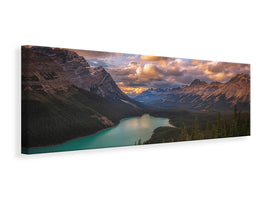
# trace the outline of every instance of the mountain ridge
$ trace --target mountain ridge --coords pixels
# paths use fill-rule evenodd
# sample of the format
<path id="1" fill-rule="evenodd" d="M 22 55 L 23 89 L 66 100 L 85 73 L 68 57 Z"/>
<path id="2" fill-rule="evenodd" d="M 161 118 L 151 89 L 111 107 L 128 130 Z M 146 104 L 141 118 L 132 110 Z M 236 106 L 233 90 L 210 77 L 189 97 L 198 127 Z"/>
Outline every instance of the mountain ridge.
<path id="1" fill-rule="evenodd" d="M 116 84 L 109 73 L 101 66 L 97 67 L 91 67 L 85 59 L 74 51 L 67 49 L 34 46 L 30 47 L 23 46 L 22 51 L 24 60 L 24 64 L 23 71 L 25 76 L 26 71 L 30 74 L 37 76 L 39 79 L 43 77 L 47 80 L 55 78 L 52 72 L 56 69 L 61 71 L 59 77 L 65 76 L 65 79 L 69 81 L 72 84 L 78 87 L 94 93 L 115 102 L 122 103 L 129 102 L 137 107 L 142 105 L 128 97 L 125 93 L 124 94 Z M 58 88 L 61 84 L 58 82 L 52 87 Z M 43 70 L 47 71 L 38 76 L 38 71 L 43 71 Z M 41 64 L 42 62 L 45 63 L 45 67 Z M 30 58 L 30 63 L 26 60 Z M 67 84 L 65 81 L 62 85 Z M 62 90 L 67 89 L 63 87 Z M 34 54 L 34 56 L 29 54 Z"/>
<path id="2" fill-rule="evenodd" d="M 165 92 L 158 93 L 156 92 L 152 93 L 151 90 L 147 90 L 140 94 L 134 99 L 152 106 L 165 107 L 167 108 L 182 107 L 189 109 L 205 110 L 214 109 L 232 109 L 234 105 L 238 104 L 241 109 L 249 109 L 250 105 L 250 75 L 241 73 L 243 74 L 238 74 L 225 83 L 215 82 L 207 83 L 198 79 L 193 80 L 190 85 L 171 89 L 165 89 Z M 153 91 L 157 91 L 155 88 Z"/>

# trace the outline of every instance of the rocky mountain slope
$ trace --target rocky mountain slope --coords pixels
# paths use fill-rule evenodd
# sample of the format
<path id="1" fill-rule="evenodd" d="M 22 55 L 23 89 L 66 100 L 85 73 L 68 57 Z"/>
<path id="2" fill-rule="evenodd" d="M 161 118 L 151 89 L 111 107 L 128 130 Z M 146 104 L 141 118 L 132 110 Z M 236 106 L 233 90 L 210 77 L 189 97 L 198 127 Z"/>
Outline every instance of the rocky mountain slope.
<path id="1" fill-rule="evenodd" d="M 250 76 L 247 74 L 238 74 L 229 81 L 225 83 L 213 82 L 209 84 L 204 81 L 200 81 L 199 79 L 194 80 L 189 86 L 179 87 L 178 88 L 161 90 L 157 89 L 150 89 L 145 91 L 135 98 L 137 100 L 141 102 L 145 103 L 149 105 L 168 108 L 173 108 L 180 107 L 189 109 L 206 110 L 211 110 L 232 109 L 234 105 L 238 105 L 239 109 L 245 110 L 250 108 Z"/>
<path id="2" fill-rule="evenodd" d="M 75 138 L 92 134 L 102 129 L 113 126 L 118 123 L 122 118 L 141 115 L 143 111 L 139 108 L 143 105 L 133 100 L 132 100 L 119 89 L 111 77 L 102 67 L 94 68 L 90 67 L 83 57 L 80 56 L 73 51 L 65 49 L 41 47 L 22 47 L 22 147 L 34 147 L 58 144 L 66 141 Z"/>
<path id="3" fill-rule="evenodd" d="M 29 48 L 23 46 L 23 56 L 22 54 L 24 64 L 23 69 L 23 77 L 27 79 L 27 84 L 36 84 L 33 82 L 29 82 L 28 77 L 34 77 L 43 80 L 41 84 L 43 87 L 44 91 L 50 92 L 54 89 L 64 90 L 67 84 L 71 84 L 75 86 L 109 99 L 115 102 L 123 103 L 130 102 L 129 105 L 141 106 L 141 104 L 131 99 L 125 94 L 124 94 L 116 84 L 108 72 L 102 67 L 91 67 L 83 57 L 78 55 L 77 53 L 71 50 L 66 49 L 43 47 L 38 47 L 34 46 Z M 64 77 L 67 81 L 63 81 Z M 24 86 L 25 81 L 23 81 Z"/>

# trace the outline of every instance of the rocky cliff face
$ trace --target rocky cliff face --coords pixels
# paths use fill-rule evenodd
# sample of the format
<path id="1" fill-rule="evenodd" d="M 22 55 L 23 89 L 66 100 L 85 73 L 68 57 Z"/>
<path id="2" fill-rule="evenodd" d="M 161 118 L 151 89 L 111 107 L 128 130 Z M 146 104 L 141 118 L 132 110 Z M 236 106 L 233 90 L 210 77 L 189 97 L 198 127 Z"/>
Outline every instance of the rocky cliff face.
<path id="1" fill-rule="evenodd" d="M 39 93 L 46 94 L 54 94 L 58 91 L 67 91 L 71 84 L 70 82 L 66 80 L 63 69 L 58 63 L 54 61 L 51 57 L 45 56 L 40 52 L 34 51 L 34 47 L 30 48 L 22 47 L 22 95 L 27 92 L 35 91 Z"/>
<path id="2" fill-rule="evenodd" d="M 241 109 L 249 109 L 250 105 L 250 76 L 247 74 L 238 74 L 226 83 L 214 82 L 208 84 L 204 81 L 200 81 L 199 79 L 194 80 L 189 86 L 181 87 L 167 90 L 163 92 L 158 93 L 156 92 L 146 91 L 135 98 L 138 100 L 144 102 L 150 105 L 164 107 L 182 107 L 192 109 L 204 110 L 215 109 L 232 109 L 233 106 L 237 104 Z"/>
<path id="3" fill-rule="evenodd" d="M 82 56 L 80 56 L 74 51 L 66 49 L 43 47 L 22 47 L 23 66 L 22 73 L 22 81 L 23 89 L 30 90 L 34 88 L 40 91 L 42 90 L 46 93 L 62 92 L 68 90 L 69 85 L 73 85 L 75 86 L 96 94 L 115 102 L 122 103 L 128 103 L 128 105 L 140 106 L 140 104 L 131 99 L 120 90 L 108 72 L 102 67 L 91 67 Z"/>
<path id="4" fill-rule="evenodd" d="M 129 97 L 121 91 L 114 81 L 110 75 L 104 68 L 100 66 L 101 67 L 88 67 L 81 69 L 73 71 L 68 69 L 67 74 L 68 78 L 72 81 L 73 84 L 80 88 L 82 88 L 89 91 L 111 100 L 115 102 L 121 102 L 122 100 L 126 100 L 131 101 Z"/>

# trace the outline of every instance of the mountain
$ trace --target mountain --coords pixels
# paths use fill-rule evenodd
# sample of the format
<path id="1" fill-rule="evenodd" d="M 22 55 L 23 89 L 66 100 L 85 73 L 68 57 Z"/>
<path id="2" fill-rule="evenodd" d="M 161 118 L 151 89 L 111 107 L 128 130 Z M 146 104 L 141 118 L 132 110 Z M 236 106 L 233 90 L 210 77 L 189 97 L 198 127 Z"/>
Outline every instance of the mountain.
<path id="1" fill-rule="evenodd" d="M 120 89 L 116 84 L 108 72 L 102 67 L 91 67 L 83 57 L 78 55 L 75 51 L 66 49 L 33 46 L 32 48 L 23 47 L 23 56 L 24 62 L 26 66 L 23 66 L 23 71 L 33 74 L 36 70 L 42 73 L 40 74 L 36 73 L 37 76 L 42 76 L 45 80 L 51 80 L 55 78 L 53 74 L 54 70 L 61 70 L 59 78 L 65 77 L 69 83 L 73 85 L 108 99 L 114 102 L 125 103 L 137 107 L 143 105 L 130 98 L 124 93 Z M 66 84 L 66 82 L 62 84 L 58 83 L 58 77 L 57 79 L 57 84 L 52 86 L 58 88 L 62 85 Z M 45 70 L 45 72 L 41 72 L 41 71 Z M 48 83 L 51 84 L 51 81 Z"/>
<path id="2" fill-rule="evenodd" d="M 116 125 L 123 118 L 141 115 L 143 112 L 141 108 L 142 104 L 131 99 L 121 91 L 108 73 L 101 67 L 91 67 L 82 56 L 71 50 L 65 49 L 42 47 L 33 47 L 23 46 L 22 51 L 22 146 L 27 148 L 32 147 L 44 146 L 57 144 L 65 142 L 71 139 L 92 134 L 98 131 Z"/>
<path id="3" fill-rule="evenodd" d="M 204 87 L 208 84 L 204 81 L 200 81 L 200 79 L 195 79 L 190 85 L 191 88 L 199 88 Z"/>
<path id="4" fill-rule="evenodd" d="M 250 108 L 250 76 L 247 74 L 238 74 L 226 83 L 214 82 L 209 84 L 204 81 L 200 81 L 199 79 L 194 80 L 189 86 L 180 87 L 163 91 L 158 92 L 154 88 L 153 92 L 148 90 L 143 92 L 138 96 L 134 99 L 149 105 L 154 106 L 168 108 L 173 108 L 180 107 L 189 109 L 202 110 L 215 110 L 232 109 L 236 105 L 240 108 L 238 109 L 246 110 Z"/>
<path id="5" fill-rule="evenodd" d="M 159 88 L 155 89 L 151 88 L 143 92 L 139 95 L 133 98 L 137 101 L 144 103 L 148 103 L 152 101 L 158 100 L 162 98 L 166 95 L 166 92 L 170 89 L 161 89 Z"/>

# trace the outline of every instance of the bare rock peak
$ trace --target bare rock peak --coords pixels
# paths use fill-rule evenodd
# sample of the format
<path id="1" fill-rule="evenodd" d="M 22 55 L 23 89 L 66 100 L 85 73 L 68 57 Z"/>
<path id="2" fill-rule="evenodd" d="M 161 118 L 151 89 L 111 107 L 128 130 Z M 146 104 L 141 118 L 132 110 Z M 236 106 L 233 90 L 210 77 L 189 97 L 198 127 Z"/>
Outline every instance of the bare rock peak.
<path id="1" fill-rule="evenodd" d="M 190 86 L 201 85 L 206 85 L 208 84 L 204 81 L 199 80 L 201 79 L 195 79 L 190 85 Z"/>

